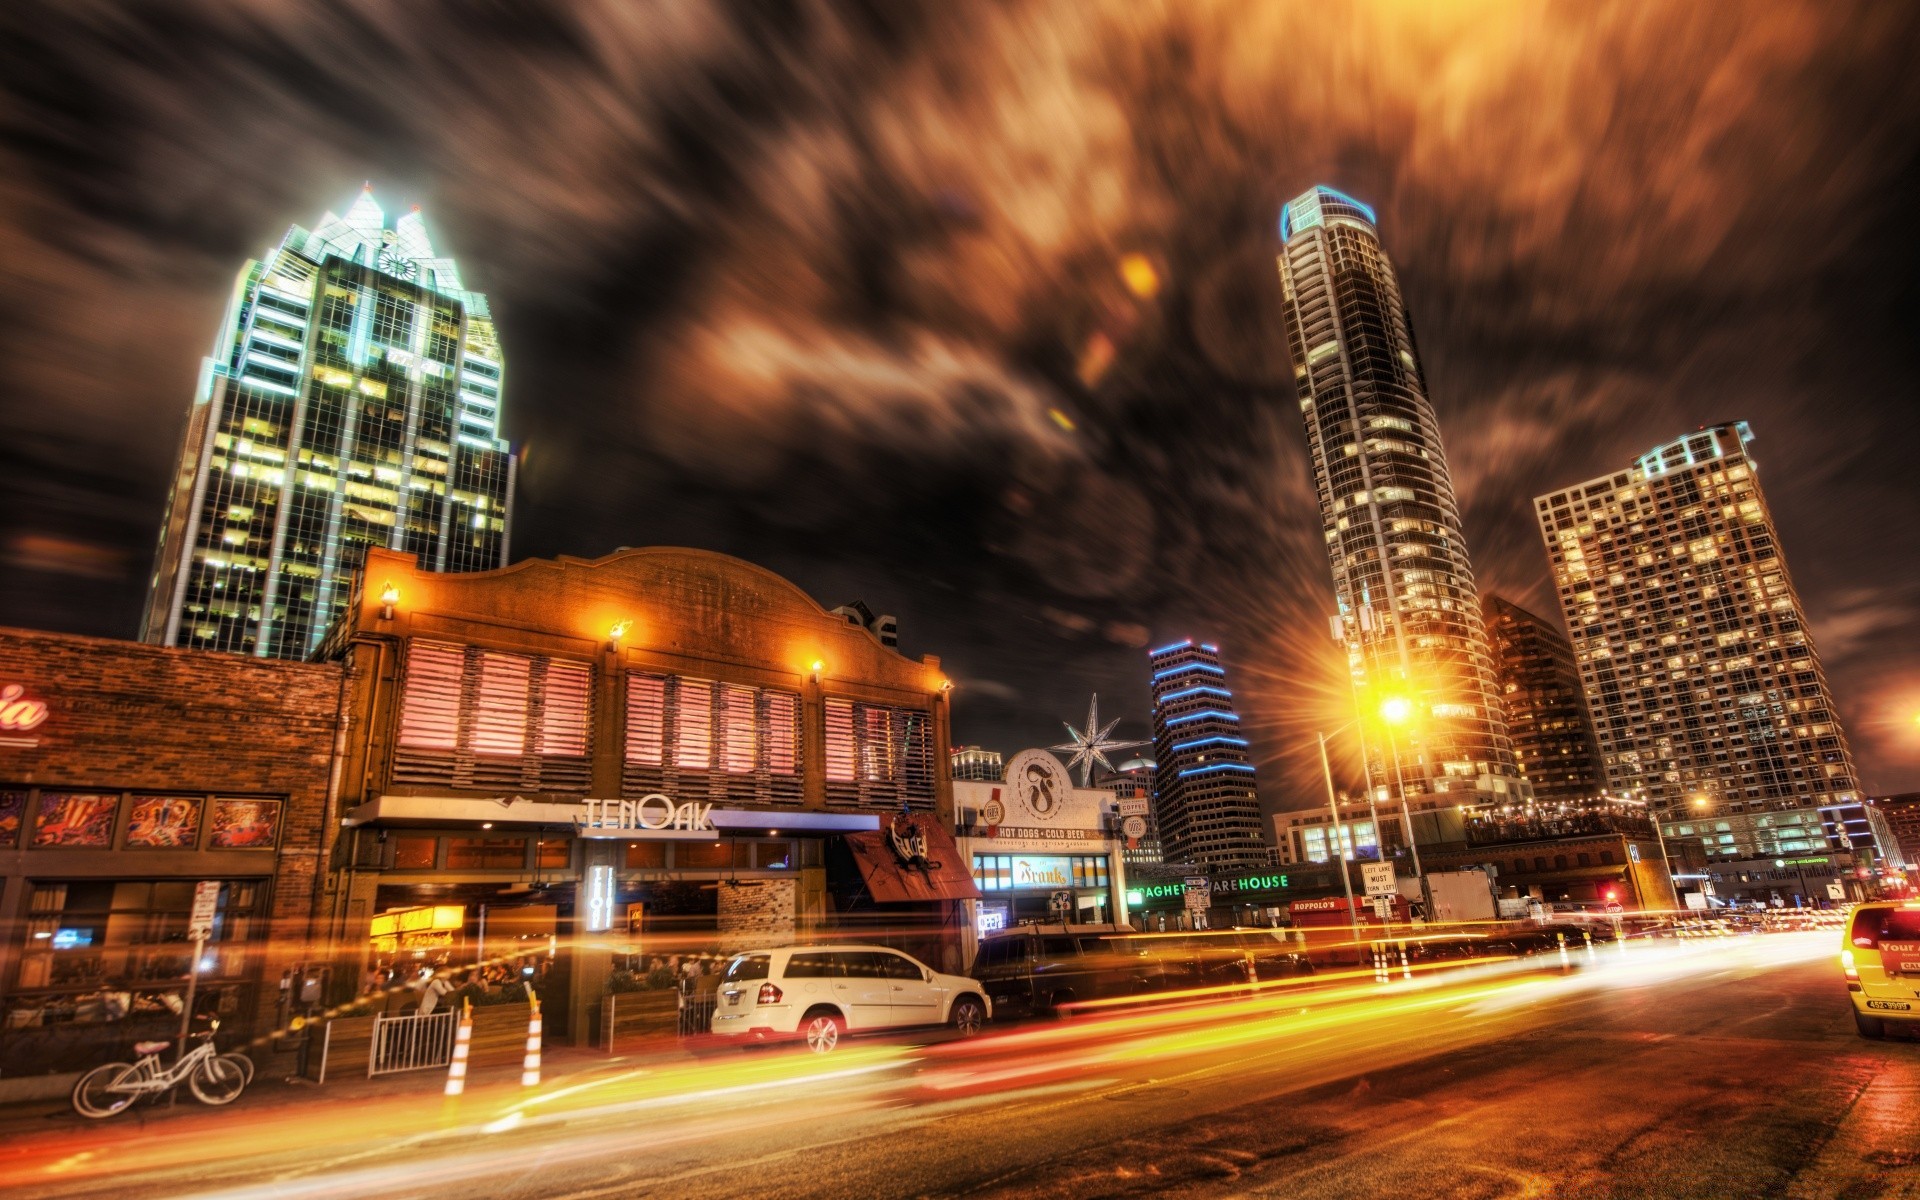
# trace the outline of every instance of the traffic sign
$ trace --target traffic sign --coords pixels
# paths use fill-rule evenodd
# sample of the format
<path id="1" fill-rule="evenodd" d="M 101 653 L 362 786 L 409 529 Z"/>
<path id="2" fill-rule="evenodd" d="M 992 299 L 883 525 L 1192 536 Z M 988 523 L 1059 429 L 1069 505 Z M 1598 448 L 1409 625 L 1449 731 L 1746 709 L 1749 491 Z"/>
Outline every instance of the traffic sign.
<path id="1" fill-rule="evenodd" d="M 1369 896 L 1389 896 L 1397 893 L 1394 868 L 1392 863 L 1369 862 L 1361 864 L 1365 893 Z"/>
<path id="2" fill-rule="evenodd" d="M 210 938 L 221 884 L 217 881 L 201 881 L 196 884 L 193 904 L 189 921 L 188 934 L 190 940 L 203 942 Z"/>

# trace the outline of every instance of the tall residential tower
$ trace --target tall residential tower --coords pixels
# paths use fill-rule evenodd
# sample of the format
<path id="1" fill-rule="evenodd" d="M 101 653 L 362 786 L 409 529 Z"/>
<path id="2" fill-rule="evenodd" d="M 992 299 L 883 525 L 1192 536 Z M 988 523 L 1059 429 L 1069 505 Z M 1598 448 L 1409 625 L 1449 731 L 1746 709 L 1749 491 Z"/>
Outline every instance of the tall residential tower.
<path id="1" fill-rule="evenodd" d="M 380 546 L 412 554 L 424 569 L 456 571 L 494 568 L 506 564 L 515 459 L 499 433 L 504 361 L 485 296 L 465 290 L 454 260 L 436 255 L 417 207 L 389 225 L 368 186 L 341 217 L 328 212 L 314 231 L 294 225 L 276 248 L 244 266 L 190 408 L 141 633 L 144 641 L 280 658 L 308 658 L 346 604 L 366 547 Z"/>
<path id="2" fill-rule="evenodd" d="M 1154 810 L 1165 861 L 1214 868 L 1259 867 L 1268 862 L 1261 812 L 1256 798 L 1255 771 L 1216 646 L 1185 641 L 1151 650 L 1154 746 Z"/>
<path id="3" fill-rule="evenodd" d="M 1539 801 L 1582 802 L 1598 798 L 1607 786 L 1594 731 L 1585 706 L 1577 665 L 1570 644 L 1550 622 L 1497 595 L 1484 596 L 1483 615 L 1516 757 Z"/>
<path id="4" fill-rule="evenodd" d="M 1699 840 L 1713 857 L 1746 859 L 1828 849 L 1820 808 L 1856 805 L 1861 797 L 1853 763 L 1748 451 L 1752 431 L 1742 421 L 1706 428 L 1646 452 L 1625 469 L 1537 498 L 1536 508 L 1612 791 L 1645 791 L 1671 839 Z"/>
<path id="5" fill-rule="evenodd" d="M 1368 738 L 1370 779 L 1400 781 L 1395 793 L 1455 792 L 1461 801 L 1521 798 L 1528 794 L 1510 742 L 1436 419 L 1396 277 L 1380 243 L 1373 209 L 1330 188 L 1318 186 L 1286 205 L 1281 224 L 1280 270 L 1289 347 L 1308 441 L 1338 610 L 1334 628 L 1347 651 L 1355 699 L 1369 716 L 1394 699 L 1411 718 L 1395 738 Z"/>

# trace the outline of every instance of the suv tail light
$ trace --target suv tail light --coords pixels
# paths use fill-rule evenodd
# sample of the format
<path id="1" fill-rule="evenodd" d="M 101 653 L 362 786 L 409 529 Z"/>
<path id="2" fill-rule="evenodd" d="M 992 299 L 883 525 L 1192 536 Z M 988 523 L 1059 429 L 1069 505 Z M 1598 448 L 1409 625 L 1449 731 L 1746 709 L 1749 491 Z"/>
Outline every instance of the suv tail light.
<path id="1" fill-rule="evenodd" d="M 782 989 L 769 982 L 762 984 L 758 992 L 757 1003 L 761 1005 L 767 1005 L 780 1003 L 783 997 Z"/>

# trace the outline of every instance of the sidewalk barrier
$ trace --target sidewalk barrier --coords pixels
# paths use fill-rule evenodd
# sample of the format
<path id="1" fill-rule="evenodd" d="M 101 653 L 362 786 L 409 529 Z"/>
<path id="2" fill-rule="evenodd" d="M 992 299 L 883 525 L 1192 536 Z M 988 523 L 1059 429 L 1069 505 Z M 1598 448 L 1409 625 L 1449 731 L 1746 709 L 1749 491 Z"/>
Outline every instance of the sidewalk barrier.
<path id="1" fill-rule="evenodd" d="M 1406 941 L 1402 941 L 1398 943 L 1400 969 L 1404 980 L 1412 980 L 1412 975 Z"/>
<path id="2" fill-rule="evenodd" d="M 472 1013 L 470 1001 L 464 1001 L 460 1015 L 444 1095 L 449 1098 L 463 1094 L 467 1074 L 472 1032 Z"/>
<path id="3" fill-rule="evenodd" d="M 1569 969 L 1571 965 L 1566 940 L 1565 932 L 1556 932 L 1556 939 L 1561 966 L 1565 969 Z"/>
<path id="4" fill-rule="evenodd" d="M 452 1059 L 457 1014 L 452 1008 L 441 1012 L 394 1016 L 374 1014 L 367 1077 L 446 1066 Z"/>
<path id="5" fill-rule="evenodd" d="M 532 998 L 521 1084 L 526 1087 L 538 1087 L 541 1077 L 541 1056 L 542 1022 L 538 998 Z"/>

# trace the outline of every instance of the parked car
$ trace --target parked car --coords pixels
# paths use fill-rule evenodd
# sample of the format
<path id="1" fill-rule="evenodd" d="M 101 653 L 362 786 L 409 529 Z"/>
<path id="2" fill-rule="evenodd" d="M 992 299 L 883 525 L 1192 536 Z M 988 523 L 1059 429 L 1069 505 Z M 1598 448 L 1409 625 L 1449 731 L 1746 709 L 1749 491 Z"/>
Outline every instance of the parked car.
<path id="1" fill-rule="evenodd" d="M 982 941 L 972 966 L 972 974 L 984 986 L 996 1012 L 1004 1016 L 1052 1014 L 1071 1002 L 1150 993 L 1170 986 L 1165 969 L 1139 945 L 1128 926 L 1062 923 L 1058 925 L 1023 925 L 989 934 Z"/>
<path id="2" fill-rule="evenodd" d="M 979 1034 L 993 1012 L 985 990 L 974 979 L 939 973 L 899 951 L 879 945 L 790 946 L 738 954 L 728 962 L 720 980 L 710 1031 L 717 1036 L 758 1040 L 802 1038 L 814 1053 L 832 1052 L 844 1035 L 916 1027 L 949 1026 L 964 1038 Z"/>
<path id="3" fill-rule="evenodd" d="M 1843 936 L 1841 962 L 1858 1034 L 1868 1038 L 1882 1038 L 1889 1022 L 1920 1033 L 1920 901 L 1868 902 L 1857 907 Z"/>

